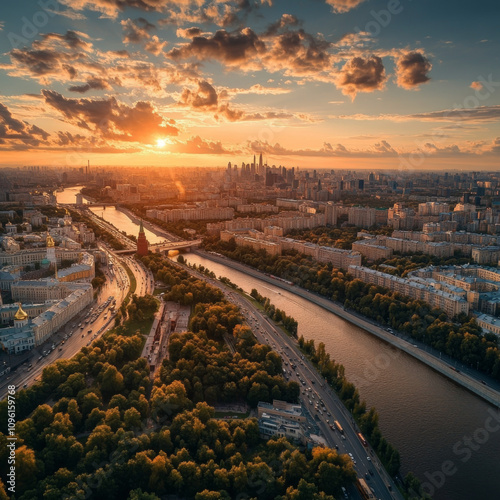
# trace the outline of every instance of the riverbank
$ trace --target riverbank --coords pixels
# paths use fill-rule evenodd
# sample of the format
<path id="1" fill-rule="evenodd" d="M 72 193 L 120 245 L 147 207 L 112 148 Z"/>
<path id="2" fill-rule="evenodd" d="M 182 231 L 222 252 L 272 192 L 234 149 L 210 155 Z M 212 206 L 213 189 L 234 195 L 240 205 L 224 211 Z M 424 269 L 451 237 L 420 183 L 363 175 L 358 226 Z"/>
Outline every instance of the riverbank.
<path id="1" fill-rule="evenodd" d="M 134 223 L 139 224 L 142 222 L 144 227 L 156 235 L 160 237 L 164 237 L 168 241 L 176 241 L 176 237 L 159 227 L 155 225 L 144 219 L 139 218 L 135 213 L 130 210 L 117 204 L 115 208 L 123 213 L 133 221 Z"/>
<path id="2" fill-rule="evenodd" d="M 374 335 L 385 342 L 407 353 L 436 371 L 494 406 L 500 408 L 500 395 L 497 391 L 462 373 L 458 372 L 447 363 L 424 351 L 412 343 L 388 333 L 385 329 L 370 322 L 344 309 L 340 306 L 323 297 L 296 286 L 290 285 L 283 281 L 270 277 L 259 271 L 224 257 L 220 257 L 197 249 L 195 253 L 205 258 L 225 265 L 295 294 L 313 303 Z"/>

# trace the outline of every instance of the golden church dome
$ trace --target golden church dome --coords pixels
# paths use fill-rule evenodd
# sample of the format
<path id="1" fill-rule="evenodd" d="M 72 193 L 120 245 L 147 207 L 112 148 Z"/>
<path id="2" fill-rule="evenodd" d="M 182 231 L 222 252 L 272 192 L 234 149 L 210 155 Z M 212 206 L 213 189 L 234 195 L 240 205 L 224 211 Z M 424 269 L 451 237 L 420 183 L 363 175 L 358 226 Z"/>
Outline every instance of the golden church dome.
<path id="1" fill-rule="evenodd" d="M 28 314 L 22 309 L 21 304 L 22 303 L 19 303 L 19 308 L 14 317 L 15 320 L 24 320 L 28 319 Z"/>

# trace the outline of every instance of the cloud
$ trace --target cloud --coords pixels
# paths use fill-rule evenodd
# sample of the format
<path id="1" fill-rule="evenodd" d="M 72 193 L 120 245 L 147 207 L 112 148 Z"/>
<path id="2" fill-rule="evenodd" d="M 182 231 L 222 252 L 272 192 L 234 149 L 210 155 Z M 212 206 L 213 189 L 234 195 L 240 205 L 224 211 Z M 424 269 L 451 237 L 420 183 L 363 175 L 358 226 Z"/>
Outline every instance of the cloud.
<path id="1" fill-rule="evenodd" d="M 151 37 L 151 38 L 144 46 L 145 50 L 157 56 L 161 53 L 168 42 L 165 41 L 161 42 L 159 38 L 155 35 Z"/>
<path id="2" fill-rule="evenodd" d="M 172 152 L 176 153 L 193 154 L 215 154 L 219 155 L 226 154 L 237 154 L 239 151 L 225 149 L 220 141 L 211 141 L 202 139 L 198 136 L 194 136 L 185 142 L 177 141 L 172 145 L 170 145 L 168 149 Z"/>
<path id="3" fill-rule="evenodd" d="M 326 3 L 331 6 L 333 11 L 337 13 L 344 13 L 349 11 L 355 8 L 366 0 L 326 0 Z"/>
<path id="4" fill-rule="evenodd" d="M 75 66 L 88 59 L 90 53 L 93 49 L 92 43 L 86 41 L 87 35 L 69 29 L 64 35 L 53 33 L 44 34 L 41 39 L 33 42 L 31 48 L 13 49 L 10 53 L 12 66 L 6 68 L 11 70 L 10 76 L 25 76 L 26 71 L 32 76 L 44 82 L 54 76 L 64 80 L 77 78 L 78 72 Z"/>
<path id="5" fill-rule="evenodd" d="M 211 33 L 207 33 L 202 31 L 201 28 L 197 27 L 192 27 L 184 29 L 182 28 L 177 29 L 176 34 L 178 38 L 193 39 L 194 37 L 206 35 L 211 35 Z"/>
<path id="6" fill-rule="evenodd" d="M 430 79 L 427 75 L 433 66 L 428 59 L 420 52 L 409 52 L 396 59 L 396 70 L 397 86 L 407 89 L 414 89 L 420 85 L 428 82 Z"/>
<path id="7" fill-rule="evenodd" d="M 500 120 L 500 105 L 492 105 L 490 106 L 484 106 L 473 108 L 468 108 L 462 109 L 458 108 L 445 110 L 433 111 L 408 115 L 397 115 L 393 114 L 371 115 L 361 114 L 332 116 L 332 118 L 347 119 L 364 121 L 369 120 L 385 120 L 397 122 L 415 121 L 432 122 L 454 122 L 481 123 L 496 122 Z"/>
<path id="8" fill-rule="evenodd" d="M 483 88 L 483 84 L 481 82 L 477 81 L 473 81 L 469 87 L 475 90 L 482 90 Z"/>
<path id="9" fill-rule="evenodd" d="M 377 152 L 391 154 L 397 154 L 396 150 L 387 142 L 387 141 L 383 140 L 379 143 L 374 144 L 374 148 Z"/>
<path id="10" fill-rule="evenodd" d="M 226 89 L 227 95 L 252 94 L 263 95 L 272 95 L 287 94 L 292 92 L 292 89 L 283 87 L 267 87 L 260 84 L 255 84 L 250 87 L 246 89 L 244 88 L 238 88 Z"/>
<path id="11" fill-rule="evenodd" d="M 216 109 L 218 104 L 218 96 L 216 91 L 212 85 L 206 81 L 199 81 L 197 90 L 193 91 L 187 88 L 183 90 L 180 100 L 180 103 L 195 108 L 212 109 Z"/>
<path id="12" fill-rule="evenodd" d="M 120 103 L 114 98 L 99 100 L 81 98 L 77 99 L 69 99 L 54 91 L 41 90 L 47 104 L 61 113 L 67 122 L 94 133 L 98 133 L 103 138 L 124 141 L 145 143 L 149 144 L 154 142 L 159 137 L 177 135 L 179 131 L 173 120 L 166 120 L 160 116 L 151 103 L 142 101 L 137 102 L 134 106 L 128 106 Z"/>
<path id="13" fill-rule="evenodd" d="M 77 12 L 71 9 L 62 10 L 58 9 L 45 9 L 49 12 L 55 15 L 60 15 L 69 19 L 74 20 L 85 20 L 87 19 L 85 15 L 80 12 Z"/>
<path id="14" fill-rule="evenodd" d="M 98 90 L 107 90 L 111 89 L 111 87 L 106 80 L 99 78 L 94 78 L 89 80 L 86 84 L 76 86 L 72 86 L 67 89 L 72 92 L 84 93 L 91 89 Z"/>
<path id="15" fill-rule="evenodd" d="M 184 1 L 176 2 L 172 0 L 60 0 L 60 2 L 75 10 L 79 11 L 87 9 L 100 12 L 110 17 L 116 17 L 118 13 L 130 7 L 146 11 L 152 11 L 163 12 L 170 4 L 180 3 L 185 4 L 190 2 Z"/>
<path id="16" fill-rule="evenodd" d="M 41 141 L 46 141 L 50 134 L 44 130 L 35 125 L 30 124 L 24 121 L 19 120 L 13 117 L 11 112 L 4 104 L 0 103 L 0 144 L 5 144 L 7 140 L 9 144 L 18 144 L 20 143 L 26 145 L 37 146 L 43 142 Z"/>
<path id="17" fill-rule="evenodd" d="M 238 26 L 242 26 L 249 14 L 256 11 L 265 5 L 272 5 L 271 0 L 235 0 L 231 1 L 211 0 L 206 1 L 200 0 L 194 0 L 190 1 L 172 2 L 167 11 L 167 17 L 159 21 L 162 24 L 175 24 L 179 25 L 187 23 L 214 24 L 221 27 Z"/>
<path id="18" fill-rule="evenodd" d="M 150 38 L 150 32 L 156 28 L 154 24 L 152 24 L 145 19 L 141 17 L 134 20 L 130 19 L 123 20 L 119 23 L 122 25 L 124 33 L 123 42 L 127 44 L 130 43 L 139 43 Z"/>
<path id="19" fill-rule="evenodd" d="M 215 117 L 217 120 L 224 119 L 230 122 L 245 121 L 254 121 L 280 119 L 278 120 L 298 118 L 305 120 L 307 119 L 306 115 L 296 115 L 292 113 L 281 111 L 271 111 L 255 112 L 249 113 L 243 110 L 231 108 L 229 104 L 222 104 L 218 109 Z"/>
<path id="20" fill-rule="evenodd" d="M 92 43 L 85 41 L 84 38 L 89 38 L 88 35 L 77 31 L 69 30 L 63 35 L 53 32 L 46 34 L 42 34 L 41 37 L 42 37 L 41 41 L 37 41 L 33 42 L 33 47 L 38 48 L 42 48 L 47 46 L 46 42 L 55 41 L 59 43 L 56 46 L 62 46 L 69 49 L 79 50 L 83 50 L 87 52 L 91 51 L 93 47 Z"/>
<path id="21" fill-rule="evenodd" d="M 328 142 L 324 142 L 322 147 L 318 149 L 292 149 L 281 146 L 279 143 L 272 145 L 265 141 L 255 140 L 257 141 L 248 141 L 247 148 L 250 151 L 261 151 L 262 153 L 274 156 L 289 156 L 312 157 L 358 157 L 362 158 L 375 157 L 395 157 L 398 153 L 386 141 L 376 144 L 373 148 L 364 150 L 351 150 L 339 143 L 334 145 Z"/>
<path id="22" fill-rule="evenodd" d="M 271 0 L 236 0 L 223 2 L 219 0 L 59 0 L 64 4 L 73 9 L 79 11 L 86 9 L 101 12 L 104 17 L 116 18 L 118 14 L 128 8 L 132 8 L 150 12 L 157 12 L 167 15 L 160 24 L 180 24 L 188 22 L 213 23 L 219 26 L 226 26 L 240 24 L 252 12 L 264 5 L 271 5 Z"/>
<path id="23" fill-rule="evenodd" d="M 297 26 L 301 24 L 301 21 L 296 17 L 290 14 L 284 13 L 279 20 L 271 24 L 267 29 L 263 35 L 266 36 L 274 35 L 284 28 L 291 26 Z"/>
<path id="24" fill-rule="evenodd" d="M 346 62 L 337 75 L 335 81 L 337 88 L 341 89 L 343 94 L 350 96 L 353 100 L 358 92 L 372 92 L 376 90 L 382 90 L 385 86 L 387 79 L 384 66 L 380 57 L 373 55 L 366 59 L 360 57 L 356 57 Z"/>
<path id="25" fill-rule="evenodd" d="M 54 81 L 62 83 L 71 82 L 73 91 L 83 92 L 99 88 L 88 82 L 97 80 L 106 81 L 109 86 L 117 86 L 134 90 L 140 89 L 151 94 L 167 96 L 166 88 L 170 84 L 184 84 L 200 79 L 197 63 L 170 63 L 165 61 L 160 65 L 148 61 L 145 52 L 132 54 L 125 50 L 103 51 L 92 47 L 84 33 L 70 32 L 65 35 L 51 34 L 45 36 L 40 40 L 32 42 L 32 46 L 10 51 L 11 65 L 0 65 L 0 67 L 7 70 L 9 76 L 34 79 L 46 87 Z M 145 45 L 145 49 L 157 55 L 161 53 L 165 43 L 153 36 Z"/>
<path id="26" fill-rule="evenodd" d="M 168 57 L 176 61 L 193 58 L 202 61 L 213 60 L 221 63 L 230 68 L 245 71 L 265 69 L 272 72 L 284 70 L 286 75 L 297 76 L 317 76 L 319 72 L 331 73 L 332 67 L 332 56 L 329 51 L 333 44 L 323 39 L 322 35 L 312 35 L 301 29 L 289 31 L 288 26 L 295 24 L 293 16 L 288 16 L 273 25 L 272 29 L 261 35 L 257 34 L 249 27 L 233 31 L 219 30 L 214 34 L 200 34 L 198 27 L 192 31 L 182 30 L 179 33 L 191 41 L 179 45 L 167 53 Z M 284 27 L 284 32 L 278 33 Z"/>
<path id="27" fill-rule="evenodd" d="M 296 30 L 288 30 L 283 33 L 274 35 L 269 40 L 269 45 L 268 50 L 262 59 L 265 67 L 270 71 L 285 70 L 285 75 L 300 76 L 316 75 L 323 71 L 331 72 L 332 66 L 332 55 L 327 51 L 332 47 L 331 43 L 325 40 L 319 35 L 315 36 L 308 33 L 301 29 Z"/>
<path id="28" fill-rule="evenodd" d="M 190 43 L 185 44 L 178 48 L 173 49 L 166 55 L 175 60 L 190 58 L 195 58 L 202 61 L 211 60 L 217 60 L 224 63 L 229 66 L 243 66 L 247 65 L 249 60 L 254 57 L 259 53 L 265 52 L 265 45 L 250 28 L 244 28 L 243 30 L 234 32 L 228 32 L 225 30 L 219 30 L 212 36 L 195 36 Z"/>

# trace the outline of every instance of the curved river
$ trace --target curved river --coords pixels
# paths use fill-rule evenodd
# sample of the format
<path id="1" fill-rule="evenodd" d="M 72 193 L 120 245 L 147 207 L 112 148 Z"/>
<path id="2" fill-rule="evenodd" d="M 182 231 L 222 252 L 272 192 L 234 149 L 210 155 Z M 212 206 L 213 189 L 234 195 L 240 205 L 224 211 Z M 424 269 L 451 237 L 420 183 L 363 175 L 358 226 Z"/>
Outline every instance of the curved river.
<path id="1" fill-rule="evenodd" d="M 113 206 L 101 207 L 98 206 L 90 208 L 91 211 L 111 224 L 120 230 L 132 235 L 137 236 L 139 227 L 136 223 L 129 218 L 125 213 L 118 210 Z M 63 204 L 74 204 L 76 199 L 76 194 L 79 193 L 83 186 L 75 186 L 56 193 L 57 202 Z M 166 238 L 157 235 L 146 228 L 144 228 L 146 238 L 150 244 L 164 242 Z"/>
<path id="2" fill-rule="evenodd" d="M 344 365 L 347 378 L 355 384 L 368 407 L 373 406 L 379 411 L 381 433 L 401 452 L 403 474 L 411 470 L 425 483 L 426 489 L 436 500 L 453 500 L 498 499 L 500 495 L 500 414 L 484 401 L 440 375 L 407 354 L 393 348 L 372 335 L 300 297 L 228 267 L 188 252 L 185 256 L 187 262 L 205 265 L 218 276 L 225 276 L 249 293 L 255 287 L 261 295 L 268 296 L 273 304 L 298 320 L 298 332 L 306 339 L 314 339 L 316 344 L 323 342 L 331 357 Z"/>
<path id="3" fill-rule="evenodd" d="M 424 483 L 426 491 L 437 500 L 494 500 L 500 498 L 500 414 L 485 402 L 408 355 L 392 348 L 377 338 L 302 298 L 221 264 L 213 262 L 200 256 L 187 253 L 185 257 L 189 263 L 201 264 L 215 272 L 217 276 L 225 276 L 249 293 L 254 287 L 263 295 L 269 297 L 274 305 L 295 318 L 299 325 L 299 335 L 324 343 L 331 357 L 345 366 L 347 378 L 356 384 L 363 400 L 378 410 L 382 434 L 401 452 L 402 472 L 413 471 Z M 121 212 L 128 222 L 125 227 L 110 221 L 120 229 L 135 235 L 139 227 Z"/>

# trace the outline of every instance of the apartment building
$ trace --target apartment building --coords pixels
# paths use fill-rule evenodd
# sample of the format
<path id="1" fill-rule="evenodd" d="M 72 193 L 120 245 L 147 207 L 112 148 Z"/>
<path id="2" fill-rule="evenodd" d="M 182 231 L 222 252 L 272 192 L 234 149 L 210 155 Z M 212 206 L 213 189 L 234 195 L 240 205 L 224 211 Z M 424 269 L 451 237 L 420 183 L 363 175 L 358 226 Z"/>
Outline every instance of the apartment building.
<path id="1" fill-rule="evenodd" d="M 392 291 L 398 292 L 415 300 L 423 300 L 433 307 L 437 307 L 441 309 L 450 317 L 463 312 L 468 315 L 470 308 L 470 304 L 463 297 L 454 295 L 445 291 L 424 284 L 418 280 L 414 280 L 402 278 L 361 266 L 349 266 L 349 272 L 356 278 L 367 283 L 371 283 L 388 288 Z"/>

